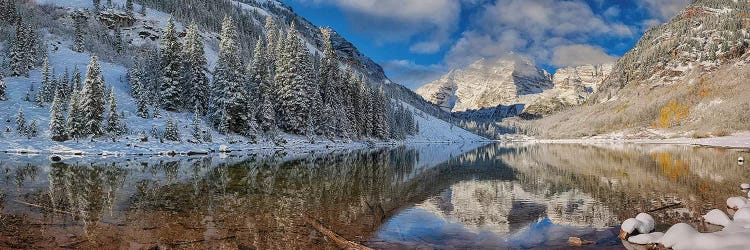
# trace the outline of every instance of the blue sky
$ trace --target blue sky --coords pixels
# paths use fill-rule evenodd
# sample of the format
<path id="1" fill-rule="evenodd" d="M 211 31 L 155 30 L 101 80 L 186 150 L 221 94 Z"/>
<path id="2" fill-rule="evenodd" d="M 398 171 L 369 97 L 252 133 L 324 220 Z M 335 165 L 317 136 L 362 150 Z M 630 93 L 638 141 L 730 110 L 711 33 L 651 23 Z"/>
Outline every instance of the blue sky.
<path id="1" fill-rule="evenodd" d="M 509 53 L 520 54 L 530 57 L 541 67 L 551 72 L 561 67 L 614 61 L 630 49 L 648 28 L 666 21 L 687 4 L 690 0 L 282 0 L 300 14 L 318 26 L 330 26 L 355 44 L 359 49 L 382 65 L 391 79 L 413 89 L 438 78 L 450 69 L 463 66 L 482 58 L 497 58 Z"/>

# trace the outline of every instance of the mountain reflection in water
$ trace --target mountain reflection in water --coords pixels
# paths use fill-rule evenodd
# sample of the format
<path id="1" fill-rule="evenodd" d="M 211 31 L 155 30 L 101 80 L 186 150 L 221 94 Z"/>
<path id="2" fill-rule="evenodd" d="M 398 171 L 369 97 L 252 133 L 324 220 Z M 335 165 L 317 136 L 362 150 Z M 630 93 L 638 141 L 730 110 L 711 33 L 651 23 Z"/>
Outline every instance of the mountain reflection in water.
<path id="1" fill-rule="evenodd" d="M 0 155 L 0 209 L 0 248 L 67 248 L 101 249 L 169 247 L 196 249 L 215 248 L 268 249 L 290 248 L 335 249 L 335 245 L 307 223 L 303 216 L 315 218 L 342 237 L 375 248 L 565 248 L 568 237 L 574 236 L 597 242 L 592 247 L 620 248 L 620 241 L 616 238 L 618 222 L 641 212 L 676 204 L 682 205 L 652 213 L 661 228 L 677 222 L 699 222 L 699 216 L 714 207 L 723 207 L 726 196 L 739 195 L 737 186 L 750 177 L 736 162 L 737 157 L 749 154 L 739 150 L 693 147 L 689 146 L 510 144 L 472 145 L 443 144 L 341 152 L 297 153 L 272 152 L 246 156 L 163 158 L 74 158 L 51 164 L 44 156 Z"/>

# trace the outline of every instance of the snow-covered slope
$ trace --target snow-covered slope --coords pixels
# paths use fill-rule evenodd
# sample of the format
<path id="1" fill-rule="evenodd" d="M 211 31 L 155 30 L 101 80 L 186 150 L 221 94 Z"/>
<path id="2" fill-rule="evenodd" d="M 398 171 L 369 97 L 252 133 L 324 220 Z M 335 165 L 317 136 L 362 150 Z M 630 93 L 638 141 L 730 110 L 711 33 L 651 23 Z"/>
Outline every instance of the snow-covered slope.
<path id="1" fill-rule="evenodd" d="M 537 94 L 553 87 L 551 76 L 547 72 L 536 67 L 530 59 L 516 55 L 510 55 L 494 60 L 482 59 L 462 69 L 453 70 L 437 81 L 427 84 L 420 88 L 415 92 L 428 101 L 438 105 L 447 111 L 460 112 L 485 108 L 493 108 L 499 105 L 508 105 L 524 103 L 526 95 Z"/>
<path id="2" fill-rule="evenodd" d="M 0 151 L 19 152 L 101 154 L 155 154 L 168 151 L 185 152 L 209 152 L 224 147 L 234 150 L 273 148 L 277 146 L 261 137 L 259 144 L 250 144 L 249 139 L 236 136 L 223 136 L 211 130 L 213 142 L 200 144 L 184 143 L 191 135 L 192 114 L 161 111 L 162 117 L 145 119 L 136 116 L 136 104 L 131 95 L 131 87 L 126 81 L 127 67 L 111 62 L 101 62 L 106 88 L 113 88 L 118 101 L 118 109 L 124 112 L 126 122 L 131 133 L 119 139 L 97 138 L 90 141 L 53 142 L 49 137 L 49 103 L 44 107 L 38 107 L 33 101 L 34 94 L 39 91 L 41 79 L 40 69 L 32 70 L 29 78 L 19 77 L 6 77 L 5 81 L 8 87 L 8 101 L 0 101 L 0 117 L 3 123 L 0 135 Z M 477 141 L 484 139 L 410 106 L 416 113 L 415 117 L 421 128 L 420 133 L 407 139 L 408 142 L 444 142 Z M 50 34 L 42 30 L 43 39 L 48 46 L 48 56 L 56 76 L 60 76 L 66 68 L 72 72 L 75 67 L 79 68 L 84 76 L 92 54 L 75 52 L 70 49 L 72 42 L 66 38 Z M 159 42 L 159 36 L 170 15 L 149 8 L 147 16 L 136 14 L 135 25 L 123 30 L 123 37 L 126 42 L 136 46 Z M 308 137 L 282 134 L 282 136 L 288 143 L 282 147 L 288 148 L 309 147 L 362 147 L 366 144 L 342 140 L 330 141 L 323 138 L 315 138 L 313 144 Z M 149 134 L 153 127 L 162 132 L 168 117 L 174 118 L 179 125 L 182 142 L 164 142 L 151 138 L 146 142 L 141 141 L 141 134 Z M 38 137 L 29 139 L 15 132 L 15 120 L 19 109 L 23 109 L 27 122 L 36 121 L 39 129 Z M 42 4 L 52 4 L 73 11 L 77 8 L 92 8 L 91 1 L 36 0 Z M 207 45 L 206 50 L 209 63 L 214 62 L 216 57 L 215 49 Z M 207 44 L 216 36 L 211 33 L 202 34 Z M 184 29 L 185 25 L 176 22 L 178 30 Z M 114 0 L 115 4 L 124 4 L 124 0 Z M 33 97 L 31 101 L 24 100 L 27 94 Z M 110 14 L 104 10 L 100 16 Z M 204 128 L 209 126 L 202 124 Z"/>

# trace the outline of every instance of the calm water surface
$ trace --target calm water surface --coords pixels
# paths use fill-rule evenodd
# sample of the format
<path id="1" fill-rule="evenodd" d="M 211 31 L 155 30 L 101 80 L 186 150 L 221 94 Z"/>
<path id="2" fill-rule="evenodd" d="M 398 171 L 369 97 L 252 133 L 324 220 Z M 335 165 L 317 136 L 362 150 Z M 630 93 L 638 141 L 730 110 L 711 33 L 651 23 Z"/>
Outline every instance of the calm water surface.
<path id="1" fill-rule="evenodd" d="M 374 248 L 394 249 L 565 248 L 568 237 L 574 236 L 597 242 L 591 248 L 623 248 L 617 237 L 619 222 L 642 211 L 659 210 L 652 213 L 662 229 L 675 222 L 692 222 L 701 230 L 700 216 L 712 208 L 723 208 L 727 196 L 740 196 L 738 184 L 750 180 L 750 171 L 735 162 L 740 155 L 750 159 L 750 153 L 741 150 L 665 145 L 588 145 L 512 144 L 466 145 L 451 144 L 321 153 L 294 153 L 274 152 L 216 157 L 152 158 L 74 158 L 51 164 L 46 156 L 0 155 L 0 248 L 154 249 L 158 248 L 203 249 L 336 249 L 336 245 L 311 226 L 307 218 L 312 218 L 343 238 Z"/>

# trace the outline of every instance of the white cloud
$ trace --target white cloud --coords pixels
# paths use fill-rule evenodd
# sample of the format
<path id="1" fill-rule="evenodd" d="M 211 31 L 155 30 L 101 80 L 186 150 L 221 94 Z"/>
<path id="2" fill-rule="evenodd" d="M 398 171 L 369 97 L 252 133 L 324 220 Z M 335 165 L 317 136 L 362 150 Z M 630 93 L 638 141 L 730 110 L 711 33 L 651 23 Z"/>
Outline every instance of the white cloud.
<path id="1" fill-rule="evenodd" d="M 461 37 L 450 50 L 446 58 L 447 64 L 459 66 L 481 58 L 488 58 L 501 56 L 510 52 L 530 55 L 538 61 L 544 63 L 549 63 L 553 54 L 553 49 L 560 46 L 578 44 L 584 44 L 595 38 L 604 37 L 629 37 L 635 35 L 635 31 L 623 23 L 606 21 L 602 16 L 595 13 L 587 3 L 580 0 L 573 1 L 553 0 L 498 0 L 493 4 L 487 5 L 468 31 L 463 32 Z"/>
<path id="2" fill-rule="evenodd" d="M 426 83 L 439 79 L 445 71 L 444 67 L 440 65 L 421 65 L 409 60 L 392 60 L 379 63 L 384 67 L 384 69 L 392 80 L 409 88 L 414 90 Z"/>
<path id="3" fill-rule="evenodd" d="M 643 7 L 642 8 L 647 10 L 651 13 L 653 17 L 664 22 L 668 21 L 670 19 L 681 10 L 691 2 L 691 0 L 639 0 L 639 4 Z"/>
<path id="4" fill-rule="evenodd" d="M 434 53 L 450 42 L 450 36 L 456 31 L 460 17 L 462 1 L 466 1 L 467 4 L 481 4 L 485 0 L 465 0 L 459 1 L 455 0 L 296 0 L 302 2 L 334 5 L 340 8 L 347 16 L 354 29 L 373 38 L 378 42 L 415 42 L 410 51 L 417 53 Z"/>
<path id="5" fill-rule="evenodd" d="M 559 46 L 554 49 L 552 59 L 552 64 L 559 67 L 575 66 L 589 64 L 596 64 L 611 63 L 617 60 L 617 56 L 608 55 L 603 48 L 595 46 L 582 44 L 578 44 L 576 45 L 571 45 Z"/>

